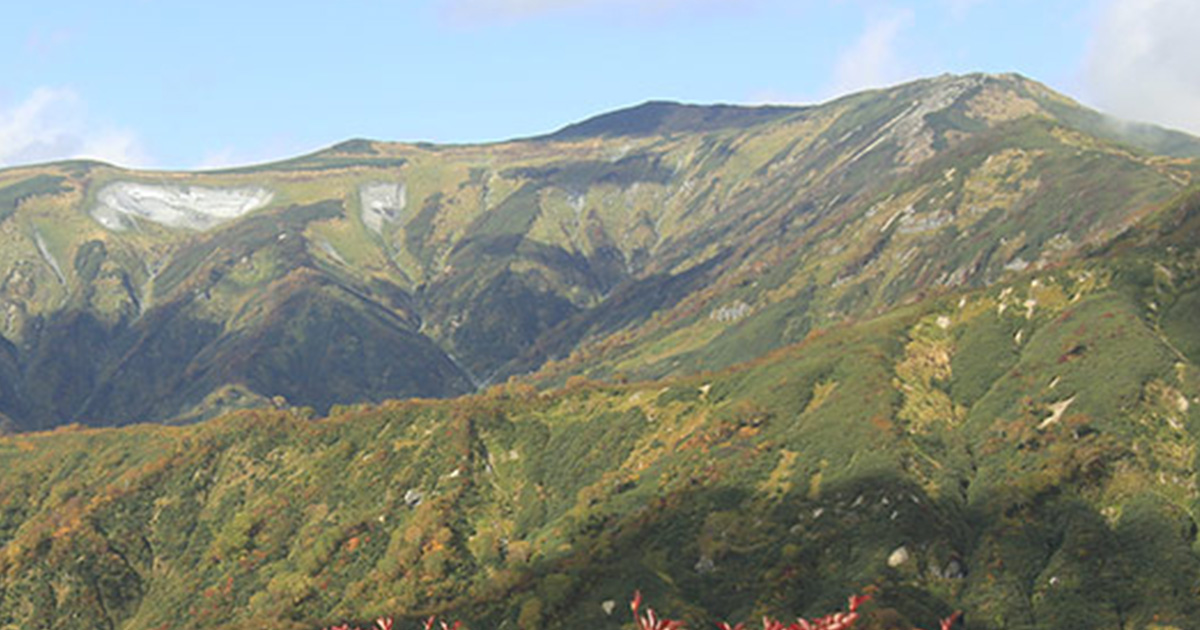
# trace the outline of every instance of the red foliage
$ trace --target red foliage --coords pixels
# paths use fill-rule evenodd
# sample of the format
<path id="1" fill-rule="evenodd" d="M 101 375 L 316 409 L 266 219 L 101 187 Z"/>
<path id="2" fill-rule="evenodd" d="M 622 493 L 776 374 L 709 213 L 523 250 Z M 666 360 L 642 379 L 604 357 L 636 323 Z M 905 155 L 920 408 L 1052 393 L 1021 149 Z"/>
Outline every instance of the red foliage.
<path id="1" fill-rule="evenodd" d="M 940 625 L 940 630 L 950 630 L 954 624 L 962 615 L 962 611 L 955 611 L 951 616 L 941 620 Z"/>
<path id="2" fill-rule="evenodd" d="M 424 623 L 423 630 L 435 630 L 435 622 L 439 623 L 441 630 L 459 630 L 462 626 L 461 621 L 455 621 L 452 626 L 448 625 L 447 622 L 443 621 L 438 622 L 435 616 L 430 616 Z M 391 630 L 387 629 L 381 628 L 381 630 Z"/>
<path id="3" fill-rule="evenodd" d="M 849 611 L 829 614 L 823 617 L 808 620 L 800 618 L 794 623 L 787 625 L 780 621 L 769 617 L 763 617 L 763 630 L 847 630 L 855 624 L 860 616 L 857 610 L 862 604 L 871 599 L 871 595 L 852 595 L 849 599 Z M 724 622 L 717 626 L 722 630 L 744 630 L 744 623 L 739 623 L 736 627 Z"/>
<path id="4" fill-rule="evenodd" d="M 763 617 L 763 630 L 850 630 L 860 618 L 859 607 L 871 599 L 872 595 L 851 595 L 848 604 L 848 611 L 832 613 L 818 618 L 808 619 L 800 618 L 790 624 L 768 617 Z M 634 596 L 631 606 L 639 630 L 685 630 L 684 622 L 676 620 L 659 619 L 652 609 L 647 609 L 645 616 L 638 613 L 643 599 L 639 590 Z M 959 611 L 941 621 L 941 630 L 950 630 L 962 613 Z M 718 623 L 719 630 L 746 630 L 745 622 L 731 625 L 727 622 Z"/>
<path id="5" fill-rule="evenodd" d="M 858 610 L 861 605 L 872 599 L 872 595 L 850 595 L 848 605 L 848 611 L 832 613 L 819 618 L 807 619 L 799 618 L 794 622 L 786 625 L 781 621 L 767 617 L 763 617 L 763 630 L 851 630 L 860 617 Z M 640 591 L 635 591 L 630 607 L 638 630 L 686 630 L 685 622 L 678 620 L 660 618 L 653 609 L 647 608 L 642 612 L 643 597 Z M 462 623 L 457 621 L 451 625 L 432 616 L 423 621 L 422 630 L 462 630 Z M 378 618 L 373 628 L 353 628 L 347 624 L 327 628 L 324 630 L 394 630 L 393 618 Z M 950 630 L 962 615 L 962 611 L 957 611 L 950 616 L 940 621 L 940 630 Z M 719 630 L 746 630 L 745 622 L 732 625 L 726 622 L 718 623 Z"/>
<path id="6" fill-rule="evenodd" d="M 637 623 L 639 630 L 682 630 L 685 624 L 681 621 L 658 618 L 653 609 L 647 608 L 645 615 L 639 614 L 639 610 L 642 600 L 642 596 L 640 590 L 635 592 L 634 597 L 630 605 L 634 618 Z"/>
<path id="7" fill-rule="evenodd" d="M 324 630 L 394 630 L 394 622 L 392 618 L 382 617 L 376 620 L 374 627 L 365 629 L 356 627 L 352 627 L 348 624 L 344 624 L 340 626 L 332 626 Z M 432 616 L 425 624 L 425 630 L 431 630 L 434 619 Z M 443 621 L 442 628 L 448 628 Z M 454 627 L 456 629 L 459 627 L 457 623 Z"/>

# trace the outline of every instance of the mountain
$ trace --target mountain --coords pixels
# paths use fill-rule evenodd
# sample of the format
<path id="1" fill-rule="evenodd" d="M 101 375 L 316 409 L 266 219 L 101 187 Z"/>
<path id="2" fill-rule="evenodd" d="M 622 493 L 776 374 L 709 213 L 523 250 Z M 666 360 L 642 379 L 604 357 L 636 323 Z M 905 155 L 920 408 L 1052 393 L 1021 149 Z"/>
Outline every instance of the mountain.
<path id="1" fill-rule="evenodd" d="M 96 425 L 195 419 L 276 399 L 324 413 L 333 405 L 401 397 L 448 397 L 546 367 L 537 378 L 560 384 L 568 376 L 655 378 L 688 370 L 720 368 L 802 339 L 811 330 L 888 308 L 942 287 L 985 286 L 1015 269 L 1051 265 L 1124 229 L 1148 209 L 1186 188 L 1195 168 L 1188 158 L 1200 143 L 1183 135 L 1102 124 L 1102 117 L 1021 76 L 943 76 L 807 108 L 706 106 L 653 103 L 593 118 L 542 138 L 473 146 L 408 145 L 355 140 L 289 162 L 207 173 L 135 172 L 96 163 L 70 162 L 0 171 L 0 331 L 7 342 L 0 356 L 0 411 L 20 430 L 77 422 Z"/>
<path id="2" fill-rule="evenodd" d="M 802 112 L 802 108 L 775 106 L 747 107 L 723 105 L 701 106 L 662 101 L 652 101 L 634 107 L 598 116 L 564 128 L 546 137 L 555 140 L 572 140 L 593 137 L 631 137 L 715 131 L 727 129 L 744 129 L 778 120 Z"/>
<path id="3" fill-rule="evenodd" d="M 963 609 L 967 628 L 1200 628 L 1196 453 L 1200 432 L 1200 191 L 1192 184 L 1200 140 L 1158 129 L 1116 124 L 1019 75 L 941 76 L 805 108 L 705 108 L 657 102 L 594 118 L 542 137 L 488 145 L 434 146 L 355 140 L 283 163 L 205 173 L 132 172 L 97 163 L 71 162 L 0 171 L 0 421 L 16 432 L 0 439 L 0 626 L 60 628 L 309 628 L 389 614 L 412 620 L 437 612 L 484 628 L 621 627 L 624 599 L 640 587 L 657 608 L 702 627 L 716 620 L 829 612 L 851 592 L 876 593 L 861 628 L 911 628 Z"/>
<path id="4" fill-rule="evenodd" d="M 187 427 L 70 428 L 0 439 L 6 481 L 0 485 L 0 615 L 12 627 L 131 628 L 312 628 L 389 614 L 415 627 L 419 617 L 438 612 L 484 628 L 621 628 L 624 599 L 640 587 L 657 608 L 703 627 L 716 619 L 820 613 L 837 608 L 849 592 L 875 592 L 864 628 L 912 628 L 961 608 L 968 628 L 1199 627 L 1200 552 L 1195 551 L 1200 337 L 1195 319 L 1200 273 L 1196 234 L 1200 195 L 1191 193 L 1159 208 L 1137 226 L 1087 256 L 1043 270 L 1021 272 L 989 287 L 956 289 L 864 319 L 812 332 L 806 340 L 722 371 L 620 385 L 577 379 L 549 393 L 515 382 L 451 401 L 399 401 L 342 408 L 318 422 L 302 410 L 248 410 Z"/>

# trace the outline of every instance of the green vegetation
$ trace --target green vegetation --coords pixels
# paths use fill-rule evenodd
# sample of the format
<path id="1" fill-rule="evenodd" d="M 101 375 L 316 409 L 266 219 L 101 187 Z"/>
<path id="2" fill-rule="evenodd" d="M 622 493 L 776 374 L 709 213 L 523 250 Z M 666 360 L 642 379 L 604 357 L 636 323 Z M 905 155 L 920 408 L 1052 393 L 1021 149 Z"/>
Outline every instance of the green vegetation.
<path id="1" fill-rule="evenodd" d="M 15 184 L 0 187 L 0 223 L 16 212 L 20 203 L 37 195 L 51 195 L 69 191 L 70 190 L 62 185 L 67 181 L 64 177 L 43 174 L 26 179 Z"/>
<path id="2" fill-rule="evenodd" d="M 1196 466 L 1200 370 L 1197 165 L 1144 151 L 1151 140 L 1186 155 L 1186 137 L 1098 134 L 1078 108 L 1019 76 L 938 77 L 801 110 L 699 108 L 654 104 L 595 119 L 549 137 L 478 146 L 416 146 L 357 140 L 288 162 L 209 174 L 129 173 L 99 164 L 64 164 L 0 171 L 0 426 L 20 432 L 0 439 L 0 627 L 305 628 L 397 614 L 404 625 L 437 614 L 489 628 L 622 627 L 620 609 L 634 585 L 693 627 L 784 612 L 811 617 L 836 609 L 852 591 L 875 594 L 861 629 L 910 628 L 964 609 L 966 628 L 1200 628 Z M 108 228 L 91 215 L 97 189 L 117 181 L 271 191 L 270 205 L 206 231 L 169 228 L 151 213 Z M 388 220 L 365 226 L 360 188 L 396 185 L 376 209 Z"/>
<path id="3" fill-rule="evenodd" d="M 878 598 L 865 627 L 912 626 L 963 608 L 970 628 L 1072 628 L 1127 623 L 1191 629 L 1200 614 L 1188 593 L 1200 586 L 1200 557 L 1194 550 L 1196 425 L 1188 401 L 1200 394 L 1196 368 L 1169 350 L 1136 283 L 1088 281 L 1089 277 L 1137 278 L 1145 268 L 1196 269 L 1192 254 L 1159 252 L 1091 260 L 985 289 L 949 295 L 852 325 L 824 330 L 795 345 L 727 370 L 666 381 L 612 385 L 577 379 L 549 394 L 515 383 L 447 402 L 396 402 L 335 408 L 329 418 L 313 422 L 305 410 L 245 411 L 188 428 L 70 429 L 0 440 L 0 459 L 13 480 L 0 495 L 5 613 L 17 625 L 81 615 L 120 627 L 304 627 L 394 613 L 409 621 L 437 613 L 466 620 L 472 626 L 619 627 L 602 606 L 638 584 L 697 628 L 718 619 L 754 617 L 770 610 L 819 615 L 848 593 L 869 587 Z M 57 605 L 49 593 L 66 588 L 93 594 Z M 1162 301 L 1197 290 L 1189 283 L 1161 293 Z M 985 363 L 971 357 L 982 352 L 1008 358 Z"/>
<path id="4" fill-rule="evenodd" d="M 812 332 L 869 317 L 939 291 L 988 286 L 1024 269 L 1060 264 L 1109 241 L 1153 209 L 1187 191 L 1196 165 L 1115 144 L 1113 135 L 1094 135 L 1085 111 L 1020 76 L 975 76 L 930 79 L 809 108 L 710 108 L 654 103 L 606 115 L 541 138 L 478 146 L 400 145 L 359 139 L 286 162 L 197 174 L 127 172 L 99 164 L 60 164 L 0 172 L 0 327 L 24 367 L 0 411 L 20 427 L 48 427 L 67 422 L 104 424 L 191 417 L 216 392 L 247 387 L 245 400 L 286 399 L 322 410 L 333 404 L 419 395 L 442 397 L 528 373 L 539 388 L 561 385 L 570 377 L 647 379 L 722 369 L 804 339 Z M 273 193 L 270 206 L 206 231 L 171 229 L 135 212 L 124 229 L 110 230 L 91 218 L 99 189 L 124 180 L 155 186 L 254 189 Z M 362 220 L 360 187 L 391 183 L 403 189 L 377 232 Z M 1188 299 L 1163 305 L 1160 326 L 1189 353 Z M 405 356 L 391 369 L 371 358 L 358 367 L 347 357 L 363 334 L 385 338 L 378 356 Z M 974 351 L 955 355 L 971 381 L 994 376 Z M 984 395 L 978 383 L 944 392 L 958 406 Z M 346 343 L 330 354 L 320 346 L 332 334 Z M 57 345 L 76 336 L 81 352 L 60 352 Z M 286 340 L 287 350 L 259 349 Z"/>

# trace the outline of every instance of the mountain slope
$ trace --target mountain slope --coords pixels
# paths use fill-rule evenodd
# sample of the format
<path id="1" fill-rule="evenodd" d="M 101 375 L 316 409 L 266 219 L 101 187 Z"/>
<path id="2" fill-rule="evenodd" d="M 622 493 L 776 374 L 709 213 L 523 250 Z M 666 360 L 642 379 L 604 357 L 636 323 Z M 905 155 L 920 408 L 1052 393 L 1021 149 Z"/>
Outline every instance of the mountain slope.
<path id="1" fill-rule="evenodd" d="M 1194 242 L 1169 250 L 1160 239 L 1186 225 L 1196 204 L 1192 193 L 1117 241 L 1109 251 L 1048 270 L 1023 273 L 994 287 L 953 291 L 857 323 L 837 325 L 745 365 L 685 378 L 614 386 L 577 380 L 549 394 L 516 383 L 450 402 L 396 402 L 345 409 L 317 423 L 297 411 L 248 411 L 190 427 L 77 428 L 0 439 L 0 457 L 11 481 L 0 486 L 1 612 L 15 626 L 300 628 L 385 614 L 414 618 L 434 612 L 469 619 L 477 627 L 620 627 L 602 606 L 641 587 L 656 604 L 702 627 L 714 619 L 815 613 L 836 607 L 848 591 L 876 590 L 865 627 L 908 627 L 962 608 L 969 628 L 1199 627 L 1194 592 L 1200 583 L 1195 537 L 1198 364 L 1179 351 L 1196 333 L 1169 323 L 1200 291 L 1200 260 Z"/>
<path id="2" fill-rule="evenodd" d="M 95 429 L 77 425 L 0 437 L 0 626 L 60 628 L 309 628 L 389 614 L 411 620 L 439 612 L 484 628 L 618 628 L 624 619 L 606 612 L 640 587 L 658 607 L 702 627 L 715 620 L 828 612 L 850 592 L 875 591 L 863 628 L 912 627 L 963 609 L 968 629 L 1200 628 L 1196 460 L 1200 406 L 1200 200 L 1187 136 L 1171 136 L 1173 157 L 1136 148 L 1147 136 L 1104 135 L 1083 123 L 1097 116 L 1019 76 L 937 77 L 797 110 L 711 109 L 655 104 L 585 122 L 564 135 L 483 146 L 435 147 L 356 141 L 282 163 L 210 174 L 133 173 L 89 162 L 0 170 L 0 421 L 16 429 L 163 419 L 188 425 Z"/>
<path id="3" fill-rule="evenodd" d="M 571 374 L 644 378 L 724 367 L 803 338 L 810 330 L 865 316 L 948 287 L 988 285 L 1021 268 L 1050 266 L 1116 234 L 1189 185 L 1196 167 L 1190 160 L 1150 154 L 1113 141 L 1147 136 L 1092 135 L 1097 115 L 1020 76 L 939 77 L 804 108 L 710 108 L 654 103 L 594 118 L 546 137 L 490 145 L 445 147 L 353 141 L 287 162 L 212 173 L 137 173 L 93 163 L 66 163 L 0 172 L 0 307 L 2 332 L 15 348 L 12 394 L 0 393 L 0 411 L 24 428 L 204 417 L 220 412 L 225 390 L 237 393 L 233 408 L 280 397 L 323 413 L 333 404 L 409 396 L 442 397 L 538 370 L 537 383 L 561 383 Z M 1173 152 L 1185 155 L 1198 141 L 1172 135 Z"/>

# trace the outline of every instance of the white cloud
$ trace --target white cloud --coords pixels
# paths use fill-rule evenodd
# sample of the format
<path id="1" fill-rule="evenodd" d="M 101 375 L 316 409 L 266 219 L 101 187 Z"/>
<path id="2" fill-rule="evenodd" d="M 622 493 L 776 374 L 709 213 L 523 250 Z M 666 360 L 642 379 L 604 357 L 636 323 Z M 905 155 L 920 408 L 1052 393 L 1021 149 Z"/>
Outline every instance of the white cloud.
<path id="1" fill-rule="evenodd" d="M 98 123 L 89 116 L 86 105 L 74 91 L 66 88 L 41 87 L 36 89 L 23 101 L 11 107 L 0 107 L 0 166 L 74 158 L 96 159 L 121 165 L 145 164 L 146 157 L 135 134 L 128 130 Z"/>
<path id="2" fill-rule="evenodd" d="M 1200 38 L 1196 37 L 1196 27 L 1200 22 L 1200 3 L 1195 0 L 1108 0 L 1102 9 L 1091 43 L 1086 63 L 1085 78 L 1090 99 L 1103 109 L 1119 117 L 1156 123 L 1200 134 Z"/>
<path id="3" fill-rule="evenodd" d="M 885 16 L 871 19 L 858 39 L 840 54 L 834 65 L 830 95 L 839 95 L 863 89 L 890 85 L 907 77 L 909 73 L 896 50 L 897 39 L 905 30 L 913 25 L 915 16 L 913 9 L 906 8 Z"/>

